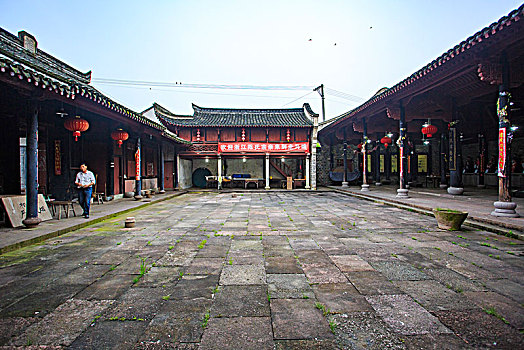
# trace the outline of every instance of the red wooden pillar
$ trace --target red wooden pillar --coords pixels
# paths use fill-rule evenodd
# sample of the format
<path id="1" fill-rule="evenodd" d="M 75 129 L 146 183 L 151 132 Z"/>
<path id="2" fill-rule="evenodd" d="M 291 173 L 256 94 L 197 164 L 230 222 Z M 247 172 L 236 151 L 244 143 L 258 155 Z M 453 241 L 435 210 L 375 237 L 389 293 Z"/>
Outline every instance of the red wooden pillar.
<path id="1" fill-rule="evenodd" d="M 509 65 L 505 51 L 502 55 L 502 83 L 499 87 L 499 97 L 497 103 L 497 113 L 499 120 L 499 135 L 498 139 L 499 151 L 498 171 L 499 183 L 499 192 L 498 201 L 494 202 L 495 210 L 490 214 L 494 216 L 511 217 L 518 217 L 519 215 L 515 210 L 517 205 L 512 200 L 510 188 L 511 178 L 511 154 L 510 145 L 512 137 L 512 133 L 510 119 L 511 106 L 510 101 L 511 96 L 509 91 L 510 85 Z"/>

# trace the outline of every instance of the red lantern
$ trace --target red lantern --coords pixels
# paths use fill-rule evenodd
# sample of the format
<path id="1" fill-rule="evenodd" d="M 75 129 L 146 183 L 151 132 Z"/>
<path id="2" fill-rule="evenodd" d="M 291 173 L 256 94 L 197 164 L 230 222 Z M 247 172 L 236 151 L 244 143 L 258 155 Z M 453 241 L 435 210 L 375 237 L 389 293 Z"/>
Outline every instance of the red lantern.
<path id="1" fill-rule="evenodd" d="M 380 142 L 384 145 L 387 150 L 388 145 L 392 143 L 392 139 L 388 136 L 384 136 L 385 137 L 381 138 Z"/>
<path id="2" fill-rule="evenodd" d="M 287 142 L 290 142 L 290 131 L 291 130 L 287 129 L 286 134 L 286 138 Z"/>
<path id="3" fill-rule="evenodd" d="M 116 141 L 117 141 L 119 148 L 120 148 L 123 142 L 129 138 L 129 134 L 121 129 L 120 129 L 113 131 L 111 134 L 111 138 Z"/>
<path id="4" fill-rule="evenodd" d="M 200 131 L 200 129 L 197 129 L 197 131 L 196 135 L 197 141 L 200 141 L 201 136 Z"/>
<path id="5" fill-rule="evenodd" d="M 357 145 L 358 151 L 360 152 L 362 150 L 363 144 L 361 143 Z"/>
<path id="6" fill-rule="evenodd" d="M 421 131 L 423 132 L 421 133 L 425 135 L 429 138 L 431 138 L 433 134 L 435 134 L 438 130 L 436 126 L 432 125 L 427 125 L 423 127 Z"/>
<path id="7" fill-rule="evenodd" d="M 244 141 L 246 140 L 246 137 L 245 130 L 246 129 L 242 128 L 241 136 L 241 140 Z"/>
<path id="8" fill-rule="evenodd" d="M 74 118 L 70 118 L 64 122 L 64 127 L 68 130 L 73 132 L 73 136 L 75 137 L 75 141 L 77 141 L 79 136 L 81 135 L 81 132 L 85 132 L 89 127 L 89 123 L 78 115 Z"/>

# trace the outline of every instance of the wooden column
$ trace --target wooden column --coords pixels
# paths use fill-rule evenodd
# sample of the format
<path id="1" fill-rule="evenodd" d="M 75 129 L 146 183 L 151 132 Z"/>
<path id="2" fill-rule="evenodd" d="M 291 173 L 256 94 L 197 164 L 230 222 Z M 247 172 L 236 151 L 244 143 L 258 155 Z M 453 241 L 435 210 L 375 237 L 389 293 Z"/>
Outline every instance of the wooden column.
<path id="1" fill-rule="evenodd" d="M 348 187 L 348 183 L 347 178 L 348 180 L 347 169 L 347 135 L 345 127 L 343 130 L 343 138 L 344 136 L 343 145 L 343 168 L 344 166 L 343 175 L 342 187 Z"/>
<path id="2" fill-rule="evenodd" d="M 486 168 L 486 164 L 487 150 L 485 137 L 481 132 L 478 136 L 478 141 L 479 161 L 477 170 L 478 172 L 478 183 L 477 187 L 481 188 L 485 188 L 485 176 L 484 178 Z"/>
<path id="3" fill-rule="evenodd" d="M 460 141 L 460 136 L 457 128 L 458 118 L 458 114 L 455 101 L 452 101 L 452 120 L 450 124 L 449 135 L 449 159 L 450 181 L 450 185 L 447 190 L 448 193 L 454 195 L 462 195 L 464 190 L 462 186 L 462 165 Z"/>
<path id="4" fill-rule="evenodd" d="M 159 172 L 159 193 L 165 193 L 165 177 L 164 156 L 164 148 L 163 143 L 161 140 L 159 143 L 159 157 L 158 155 L 159 160 L 158 164 Z"/>
<path id="5" fill-rule="evenodd" d="M 305 185 L 305 189 L 311 189 L 310 182 L 310 154 L 307 154 L 306 157 L 306 163 L 305 167 L 306 169 L 305 180 L 306 184 Z"/>
<path id="6" fill-rule="evenodd" d="M 269 181 L 270 179 L 270 168 L 269 157 L 269 153 L 266 153 L 265 160 L 265 178 L 266 182 L 265 189 L 268 190 L 270 189 Z M 310 169 L 306 169 L 306 177 Z"/>
<path id="7" fill-rule="evenodd" d="M 363 142 L 362 146 L 363 162 L 363 183 L 361 187 L 361 191 L 369 191 L 369 185 L 367 182 L 367 146 L 368 142 L 367 129 L 367 124 L 365 118 L 362 120 L 363 124 Z"/>
<path id="8" fill-rule="evenodd" d="M 385 148 L 384 162 L 385 178 L 385 184 L 390 184 L 391 168 L 391 146 L 389 146 Z"/>
<path id="9" fill-rule="evenodd" d="M 218 154 L 217 165 L 218 185 L 217 183 L 218 189 L 222 189 L 222 158 L 220 154 Z"/>
<path id="10" fill-rule="evenodd" d="M 137 144 L 135 154 L 135 194 L 134 199 L 139 200 L 143 198 L 141 194 L 142 189 L 141 174 L 141 170 L 142 166 L 141 161 L 142 157 L 141 142 L 140 135 L 137 139 Z"/>
<path id="11" fill-rule="evenodd" d="M 375 185 L 377 186 L 381 186 L 380 169 L 380 145 L 381 145 L 380 141 L 381 137 L 381 133 L 376 133 L 377 137 L 375 155 L 375 166 L 374 177 Z"/>
<path id="12" fill-rule="evenodd" d="M 408 189 L 406 188 L 407 176 L 407 160 L 406 149 L 407 125 L 405 119 L 405 108 L 400 100 L 400 112 L 399 129 L 400 133 L 399 138 L 399 162 L 400 166 L 399 173 L 399 189 L 397 189 L 397 198 L 408 198 Z"/>
<path id="13" fill-rule="evenodd" d="M 112 141 L 108 143 L 107 155 L 106 178 L 106 188 L 105 193 L 107 197 L 113 197 L 114 195 L 114 170 L 115 166 L 114 161 L 114 142 Z"/>
<path id="14" fill-rule="evenodd" d="M 26 217 L 22 222 L 25 226 L 29 228 L 37 226 L 42 221 L 38 216 L 38 117 L 39 111 L 37 106 L 32 106 L 32 107 L 27 117 L 26 154 L 27 158 L 26 179 Z M 13 174 L 13 176 L 18 176 L 17 174 Z"/>
<path id="15" fill-rule="evenodd" d="M 497 113 L 499 120 L 499 134 L 498 138 L 499 154 L 498 166 L 499 188 L 499 192 L 498 201 L 494 203 L 495 209 L 490 215 L 504 217 L 519 217 L 515 210 L 517 205 L 512 201 L 511 190 L 511 146 L 512 133 L 510 119 L 511 115 L 510 90 L 510 78 L 509 65 L 505 51 L 504 51 L 501 58 L 502 68 L 502 83 L 499 87 L 499 97 L 497 103 Z"/>
<path id="16" fill-rule="evenodd" d="M 440 188 L 447 188 L 447 161 L 446 163 L 447 155 L 447 151 L 446 147 L 447 143 L 447 139 L 444 130 L 443 130 L 441 135 L 440 144 Z"/>

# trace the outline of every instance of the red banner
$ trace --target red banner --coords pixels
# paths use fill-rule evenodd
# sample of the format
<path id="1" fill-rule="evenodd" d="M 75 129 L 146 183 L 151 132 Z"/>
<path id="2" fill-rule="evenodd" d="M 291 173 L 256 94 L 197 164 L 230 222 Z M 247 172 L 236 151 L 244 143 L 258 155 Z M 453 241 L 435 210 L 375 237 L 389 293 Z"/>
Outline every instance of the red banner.
<path id="1" fill-rule="evenodd" d="M 219 143 L 218 148 L 219 153 L 236 153 L 240 152 L 259 153 L 273 153 L 292 152 L 296 152 L 309 153 L 309 142 L 289 143 L 273 143 L 259 142 L 261 143 L 253 142 L 235 142 L 233 143 Z"/>
<path id="2" fill-rule="evenodd" d="M 501 177 L 505 177 L 505 172 L 504 172 L 506 160 L 506 128 L 499 128 L 499 138 L 498 142 L 499 146 L 499 151 L 498 172 L 498 176 Z"/>
<path id="3" fill-rule="evenodd" d="M 140 148 L 137 148 L 136 152 L 135 153 L 135 157 L 136 167 L 135 169 L 136 173 L 135 178 L 137 181 L 140 180 L 141 167 L 140 164 L 141 163 L 140 158 Z"/>

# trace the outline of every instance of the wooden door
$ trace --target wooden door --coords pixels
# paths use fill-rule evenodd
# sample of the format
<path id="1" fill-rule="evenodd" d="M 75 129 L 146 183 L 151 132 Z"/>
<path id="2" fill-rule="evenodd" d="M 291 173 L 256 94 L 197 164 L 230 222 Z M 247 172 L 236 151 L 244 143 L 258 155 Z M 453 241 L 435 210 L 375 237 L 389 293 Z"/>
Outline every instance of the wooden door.
<path id="1" fill-rule="evenodd" d="M 174 187 L 174 171 L 173 166 L 174 162 L 172 161 L 165 161 L 164 164 L 164 188 L 167 189 L 173 189 Z"/>

